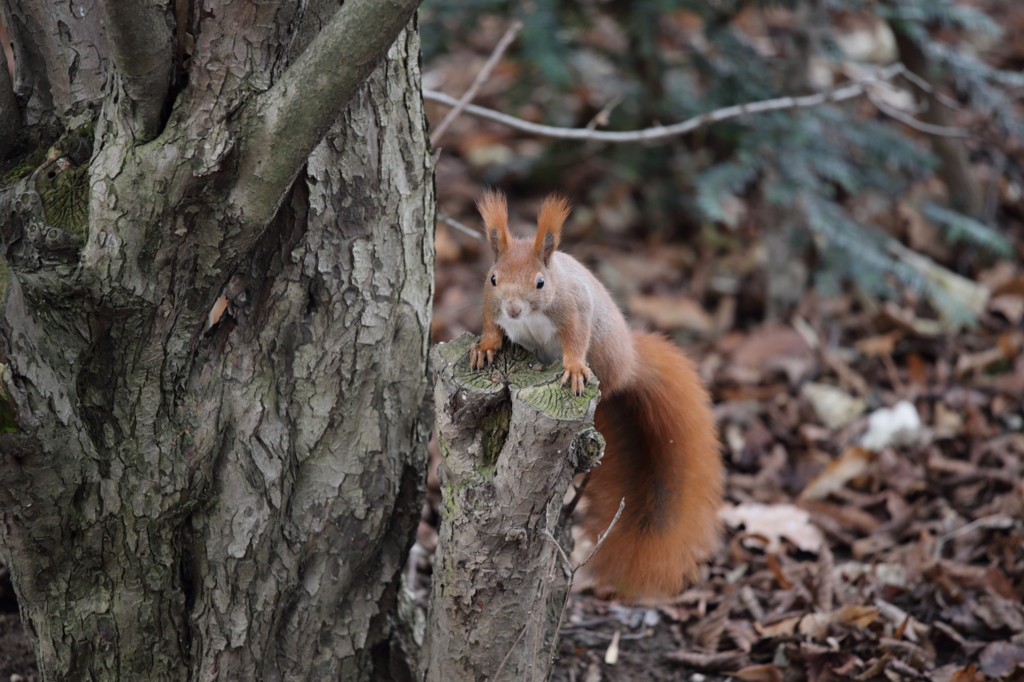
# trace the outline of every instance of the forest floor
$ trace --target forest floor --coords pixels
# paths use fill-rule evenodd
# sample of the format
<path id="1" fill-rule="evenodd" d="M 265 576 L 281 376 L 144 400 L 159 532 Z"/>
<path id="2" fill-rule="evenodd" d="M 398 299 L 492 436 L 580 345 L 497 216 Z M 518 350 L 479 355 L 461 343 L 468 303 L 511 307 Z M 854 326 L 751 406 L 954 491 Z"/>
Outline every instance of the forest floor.
<path id="1" fill-rule="evenodd" d="M 1024 679 L 1024 244 L 1024 186 L 1003 178 L 994 189 L 997 227 L 1014 245 L 1016 258 L 1001 261 L 970 258 L 939 242 L 910 203 L 897 207 L 892 232 L 905 244 L 954 269 L 985 298 L 976 325 L 962 329 L 942 323 L 912 291 L 883 302 L 853 293 L 822 299 L 809 287 L 792 292 L 792 310 L 768 323 L 765 271 L 772 267 L 759 225 L 767 219 L 753 202 L 736 228 L 680 226 L 657 230 L 642 224 L 634 183 L 615 180 L 597 149 L 585 168 L 541 185 L 520 175 L 518 160 L 544 156 L 550 143 L 463 115 L 440 141 L 436 176 L 439 210 L 448 218 L 477 230 L 473 203 L 488 184 L 509 191 L 513 229 L 529 229 L 543 195 L 556 189 L 579 198 L 597 181 L 608 187 L 600 204 L 579 205 L 565 228 L 563 248 L 593 269 L 621 303 L 632 325 L 666 332 L 687 349 L 712 391 L 728 472 L 723 542 L 695 585 L 675 599 L 643 608 L 599 599 L 583 591 L 570 601 L 555 681 L 719 679 L 727 675 L 764 682 L 894 679 L 970 682 L 985 679 Z M 491 254 L 482 241 L 439 219 L 433 342 L 480 330 L 481 287 Z M 458 96 L 468 87 L 504 29 L 497 19 L 481 28 L 475 41 L 424 65 L 426 85 Z M 0 680 L 37 679 L 30 646 L 19 626 L 16 605 L 0 579 Z M 1021 145 L 992 154 L 976 145 L 971 149 L 979 177 L 995 178 L 989 159 L 1005 157 L 1005 168 L 1024 168 Z M 480 103 L 500 109 L 515 68 L 501 63 L 478 97 Z M 1003 54 L 1008 63 L 1024 63 L 1024 12 L 1016 13 Z M 418 543 L 431 551 L 437 537 L 429 522 L 437 507 L 428 508 Z M 429 556 L 422 558 L 421 597 L 429 585 Z M 430 104 L 428 114 L 435 126 L 447 109 Z"/>
<path id="2" fill-rule="evenodd" d="M 460 228 L 480 229 L 473 203 L 487 186 L 500 186 L 509 194 L 512 230 L 530 235 L 540 203 L 549 191 L 565 192 L 579 204 L 565 226 L 562 248 L 597 272 L 636 327 L 659 330 L 673 337 L 694 358 L 713 395 L 728 472 L 723 542 L 698 582 L 677 598 L 644 608 L 604 600 L 581 591 L 569 605 L 555 681 L 719 679 L 727 675 L 762 682 L 897 679 L 965 682 L 986 679 L 1024 679 L 1024 262 L 1024 191 L 1012 175 L 1024 166 L 1022 145 L 993 150 L 990 141 L 969 141 L 973 172 L 980 178 L 999 178 L 990 159 L 1005 158 L 1003 178 L 989 184 L 993 224 L 1014 244 L 1014 258 L 990 260 L 942 244 L 909 199 L 892 208 L 891 235 L 960 275 L 983 299 L 975 326 L 946 325 L 914 291 L 884 302 L 853 291 L 825 299 L 798 282 L 787 312 L 767 321 L 766 272 L 789 264 L 771 262 L 762 227 L 772 217 L 750 200 L 737 227 L 644 224 L 641 181 L 619 175 L 598 146 L 555 180 L 541 182 L 523 170 L 523 159 L 543 158 L 556 144 L 463 114 L 438 142 L 437 187 L 439 211 L 452 221 L 438 220 L 434 342 L 481 330 L 481 288 L 492 256 L 484 241 Z M 450 53 L 424 65 L 427 85 L 457 97 L 467 89 L 509 22 L 494 18 L 472 33 L 472 45 L 447 47 Z M 478 104 L 528 117 L 542 105 L 527 102 L 510 111 L 517 66 L 503 60 L 475 99 Z M 996 56 L 1004 69 L 1024 64 L 1024 7 L 990 1 L 1007 32 Z M 448 109 L 431 104 L 427 111 L 434 126 Z M 942 193 L 933 178 L 911 193 Z M 432 547 L 430 525 L 421 528 L 421 545 Z M 587 99 L 582 85 L 567 96 Z M 607 188 L 595 205 L 595 185 Z"/>

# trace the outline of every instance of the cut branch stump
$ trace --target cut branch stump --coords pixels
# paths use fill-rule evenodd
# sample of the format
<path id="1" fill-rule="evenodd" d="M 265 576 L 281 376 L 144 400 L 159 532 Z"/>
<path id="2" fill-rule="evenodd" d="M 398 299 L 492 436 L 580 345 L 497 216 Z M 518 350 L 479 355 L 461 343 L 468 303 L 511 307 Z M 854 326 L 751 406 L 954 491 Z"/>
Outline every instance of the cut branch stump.
<path id="1" fill-rule="evenodd" d="M 544 679 L 551 643 L 567 585 L 564 561 L 548 535 L 568 545 L 568 523 L 562 512 L 563 499 L 573 477 L 594 465 L 603 453 L 604 441 L 592 424 L 599 397 L 597 380 L 592 381 L 581 398 L 560 386 L 561 366 L 542 367 L 531 353 L 507 343 L 488 370 L 471 370 L 468 353 L 476 338 L 466 334 L 454 341 L 436 346 L 431 355 L 436 376 L 435 407 L 442 461 L 438 471 L 442 494 L 439 542 L 435 556 L 427 641 L 425 648 L 428 681 Z"/>

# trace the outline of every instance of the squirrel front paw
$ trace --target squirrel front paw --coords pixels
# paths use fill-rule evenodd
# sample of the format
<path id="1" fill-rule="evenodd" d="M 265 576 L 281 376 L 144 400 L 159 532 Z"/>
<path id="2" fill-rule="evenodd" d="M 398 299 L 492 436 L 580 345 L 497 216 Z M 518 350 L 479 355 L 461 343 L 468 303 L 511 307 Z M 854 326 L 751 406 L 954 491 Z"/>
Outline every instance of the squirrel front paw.
<path id="1" fill-rule="evenodd" d="M 490 344 L 486 344 L 482 341 L 472 346 L 470 354 L 471 369 L 483 369 L 488 365 L 492 364 L 494 359 L 495 354 L 501 347 L 500 341 L 497 345 Z"/>
<path id="2" fill-rule="evenodd" d="M 582 363 L 572 363 L 567 365 L 561 379 L 561 385 L 565 386 L 566 382 L 571 379 L 570 387 L 574 395 L 579 396 L 584 395 L 585 387 L 591 378 L 592 374 L 588 367 Z"/>

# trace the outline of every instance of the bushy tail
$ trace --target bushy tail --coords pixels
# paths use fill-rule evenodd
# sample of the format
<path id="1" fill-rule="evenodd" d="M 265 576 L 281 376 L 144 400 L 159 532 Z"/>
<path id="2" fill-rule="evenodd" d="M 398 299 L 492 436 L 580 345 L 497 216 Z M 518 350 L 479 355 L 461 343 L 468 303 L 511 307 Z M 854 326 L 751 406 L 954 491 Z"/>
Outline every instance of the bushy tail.
<path id="1" fill-rule="evenodd" d="M 626 503 L 622 516 L 590 563 L 599 590 L 611 590 L 631 600 L 678 594 L 696 575 L 700 564 L 715 548 L 719 531 L 717 512 L 722 496 L 723 472 L 716 429 L 706 390 L 692 363 L 678 347 L 659 335 L 634 331 L 634 340 L 640 365 L 636 382 L 599 403 L 594 424 L 607 440 L 603 463 L 592 471 L 586 490 L 588 504 L 584 524 L 588 535 L 594 540 L 608 527 L 623 497 Z"/>

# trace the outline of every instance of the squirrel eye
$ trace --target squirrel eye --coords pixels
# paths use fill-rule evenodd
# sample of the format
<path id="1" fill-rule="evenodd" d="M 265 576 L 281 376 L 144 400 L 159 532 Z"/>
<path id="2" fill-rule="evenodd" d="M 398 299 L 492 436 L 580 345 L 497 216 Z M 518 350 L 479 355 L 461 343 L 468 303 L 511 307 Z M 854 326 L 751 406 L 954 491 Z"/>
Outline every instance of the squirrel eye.
<path id="1" fill-rule="evenodd" d="M 492 286 L 496 286 L 496 279 L 495 275 L 492 274 L 490 280 Z"/>
<path id="2" fill-rule="evenodd" d="M 543 288 L 544 284 L 544 278 L 539 276 L 536 284 L 536 288 L 539 289 Z"/>

